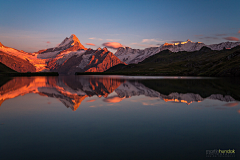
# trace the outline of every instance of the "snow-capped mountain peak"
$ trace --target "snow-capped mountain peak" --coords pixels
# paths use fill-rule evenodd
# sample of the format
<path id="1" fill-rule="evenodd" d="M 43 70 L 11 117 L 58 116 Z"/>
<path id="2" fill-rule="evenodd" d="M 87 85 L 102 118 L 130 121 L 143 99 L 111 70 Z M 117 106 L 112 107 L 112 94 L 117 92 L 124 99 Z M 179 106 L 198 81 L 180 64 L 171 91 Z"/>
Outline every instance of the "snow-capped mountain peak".
<path id="1" fill-rule="evenodd" d="M 77 46 L 80 50 L 81 49 L 87 50 L 87 48 L 86 48 L 81 44 L 79 40 L 76 36 L 77 35 L 72 34 L 69 38 L 67 36 L 56 48 L 67 46 L 68 47 L 72 46 L 73 48 L 75 45 L 75 49 Z"/>
<path id="2" fill-rule="evenodd" d="M 217 44 L 207 45 L 207 47 L 211 48 L 213 50 L 223 50 L 225 48 L 226 49 L 230 49 L 239 45 L 240 45 L 240 42 L 224 42 Z"/>
<path id="3" fill-rule="evenodd" d="M 69 37 L 66 37 L 57 47 L 45 49 L 34 53 L 28 53 L 21 51 L 17 50 L 13 48 L 6 47 L 1 44 L 0 51 L 0 62 L 13 69 L 19 72 L 34 72 L 53 71 L 57 72 L 61 74 L 75 74 L 75 72 L 102 72 L 108 69 L 113 66 L 123 62 L 118 59 L 113 53 L 109 52 L 107 48 L 100 48 L 96 50 L 90 49 L 85 48 L 80 42 L 78 38 L 73 34 Z"/>
<path id="4" fill-rule="evenodd" d="M 196 43 L 188 39 L 187 41 L 183 42 L 170 43 L 166 43 L 162 45 L 159 47 L 154 47 L 146 48 L 142 50 L 138 49 L 133 49 L 129 47 L 124 47 L 126 48 L 120 47 L 115 54 L 120 60 L 128 64 L 136 64 L 153 55 L 167 49 L 173 52 L 184 51 L 193 51 L 200 50 L 204 44 L 200 42 L 196 42 Z"/>
<path id="5" fill-rule="evenodd" d="M 105 47 L 102 49 L 107 52 L 109 50 Z"/>
<path id="6" fill-rule="evenodd" d="M 120 60 L 128 64 L 136 64 L 151 56 L 160 52 L 161 51 L 166 50 L 170 50 L 171 52 L 175 52 L 184 51 L 191 52 L 200 50 L 203 46 L 205 46 L 213 50 L 221 50 L 225 48 L 228 49 L 230 49 L 239 45 L 240 45 L 240 42 L 224 42 L 219 44 L 205 45 L 204 43 L 200 42 L 194 42 L 188 39 L 187 41 L 181 42 L 169 43 L 165 43 L 159 47 L 154 47 L 146 48 L 142 50 L 138 49 L 134 49 L 127 47 L 126 48 L 120 47 L 115 54 Z"/>

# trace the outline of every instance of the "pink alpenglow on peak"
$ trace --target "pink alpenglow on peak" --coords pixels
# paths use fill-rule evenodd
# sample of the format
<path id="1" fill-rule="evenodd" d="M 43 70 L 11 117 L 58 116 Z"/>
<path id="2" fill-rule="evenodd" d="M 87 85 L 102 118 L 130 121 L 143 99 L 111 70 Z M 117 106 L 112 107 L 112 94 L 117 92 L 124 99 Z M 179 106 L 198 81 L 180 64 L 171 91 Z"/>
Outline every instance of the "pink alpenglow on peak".
<path id="1" fill-rule="evenodd" d="M 188 39 L 188 40 L 184 42 L 180 41 L 177 42 L 173 41 L 171 41 L 176 43 L 166 43 L 162 45 L 159 47 L 154 47 L 146 48 L 142 50 L 138 49 L 133 49 L 128 47 L 124 48 L 125 47 L 120 47 L 115 54 L 120 60 L 128 64 L 136 64 L 151 56 L 160 52 L 164 50 L 170 50 L 171 52 L 175 52 L 184 51 L 191 52 L 200 50 L 203 46 L 205 46 L 213 50 L 223 50 L 224 48 L 228 48 L 230 49 L 239 45 L 240 45 L 240 42 L 225 42 L 217 44 L 207 45 L 201 42 L 192 42 L 192 41 Z M 238 40 L 240 39 L 233 37 L 227 37 L 231 40 L 239 41 Z"/>
<path id="2" fill-rule="evenodd" d="M 0 58 L 1 56 L 0 62 L 4 64 L 14 70 L 20 72 L 47 72 L 51 71 L 53 72 L 57 72 L 61 74 L 75 74 L 75 72 L 102 72 L 117 64 L 126 64 L 121 61 L 111 52 L 106 48 L 102 48 L 104 49 L 98 48 L 97 50 L 89 49 L 85 48 L 80 42 L 78 38 L 73 34 L 69 38 L 65 38 L 57 47 L 45 49 L 39 51 L 34 53 L 29 53 L 17 50 L 13 48 L 6 47 L 0 44 Z M 89 45 L 94 45 L 93 43 Z"/>
<path id="3" fill-rule="evenodd" d="M 190 43 L 203 43 L 201 42 L 192 42 L 192 41 L 188 39 L 187 41 L 183 42 L 180 41 L 175 43 L 166 43 L 162 46 L 176 45 Z"/>

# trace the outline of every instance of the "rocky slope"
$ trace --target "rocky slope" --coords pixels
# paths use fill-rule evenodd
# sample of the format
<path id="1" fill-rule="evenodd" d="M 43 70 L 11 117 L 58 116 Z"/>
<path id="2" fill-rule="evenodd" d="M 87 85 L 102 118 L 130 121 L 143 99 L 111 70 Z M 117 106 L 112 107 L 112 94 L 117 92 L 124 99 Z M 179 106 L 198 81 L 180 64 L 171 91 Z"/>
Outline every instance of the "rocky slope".
<path id="1" fill-rule="evenodd" d="M 129 47 L 120 47 L 115 54 L 119 59 L 127 64 L 136 64 L 153 55 L 159 52 L 160 52 L 160 48 L 159 47 L 155 47 L 147 48 L 143 50 L 137 49 L 133 49 Z"/>
<path id="2" fill-rule="evenodd" d="M 117 65 L 113 67 L 106 71 L 110 74 L 138 75 L 150 75 L 171 76 L 223 76 L 227 77 L 232 76 L 240 77 L 240 64 L 239 66 L 240 58 L 240 46 L 237 46 L 231 49 L 224 49 L 219 51 L 217 50 L 212 50 L 204 45 L 199 51 L 189 52 L 183 51 L 175 53 L 168 50 L 164 50 L 152 56 L 147 58 L 143 61 L 141 63 L 128 65 Z"/>
<path id="3" fill-rule="evenodd" d="M 52 71 L 58 72 L 61 74 L 75 74 L 75 72 L 102 72 L 118 64 L 123 64 L 123 62 L 118 59 L 113 53 L 107 50 L 107 48 L 101 49 L 100 48 L 96 50 L 89 49 L 85 51 L 81 50 L 76 52 L 71 52 L 73 53 L 69 58 L 62 57 L 64 58 L 56 58 L 52 60 L 50 60 L 47 66 Z"/>
<path id="4" fill-rule="evenodd" d="M 75 112 L 85 98 L 90 97 L 96 95 L 100 97 L 106 97 L 116 89 L 123 81 L 118 79 L 108 78 L 102 79 L 104 78 L 85 78 L 81 77 L 81 78 L 72 79 L 68 77 L 16 77 L 10 80 L 2 86 L 0 86 L 0 105 L 6 100 L 10 99 L 30 93 L 40 94 L 38 95 L 45 96 L 55 98 L 62 102 L 67 108 L 71 108 Z"/>
<path id="5" fill-rule="evenodd" d="M 1 42 L 0 45 L 0 62 L 10 68 L 18 72 L 35 72 L 36 70 L 36 69 L 33 64 L 29 62 L 29 60 L 25 57 L 31 57 L 31 54 L 27 53 L 23 51 L 19 51 L 15 49 L 4 46 Z M 23 55 L 24 56 L 19 56 L 19 55 Z"/>
<path id="6" fill-rule="evenodd" d="M 9 72 L 7 73 L 12 72 L 17 72 L 13 70 L 0 62 L 0 74 L 3 73 Z"/>
<path id="7" fill-rule="evenodd" d="M 113 53 L 107 50 L 107 48 L 100 48 L 96 50 L 88 49 L 83 46 L 75 35 L 71 35 L 69 38 L 65 38 L 57 47 L 50 48 L 33 53 L 29 53 L 4 46 L 1 43 L 0 50 L 0 62 L 13 69 L 19 72 L 44 72 L 53 71 L 58 72 L 62 74 L 73 74 L 76 72 L 102 72 L 117 64 L 125 64 L 117 58 Z"/>
<path id="8" fill-rule="evenodd" d="M 184 51 L 191 52 L 200 50 L 203 46 L 205 46 L 213 50 L 223 50 L 224 48 L 229 49 L 233 48 L 239 45 L 240 45 L 240 42 L 224 42 L 219 44 L 205 45 L 204 43 L 198 42 L 193 42 L 190 40 L 185 41 L 187 42 L 170 43 L 166 43 L 162 45 L 159 47 L 154 47 L 143 49 L 145 50 L 134 49 L 127 47 L 123 47 L 119 48 L 115 54 L 120 60 L 128 64 L 136 64 L 143 61 L 145 59 L 164 50 L 169 50 L 172 52 L 177 52 Z"/>

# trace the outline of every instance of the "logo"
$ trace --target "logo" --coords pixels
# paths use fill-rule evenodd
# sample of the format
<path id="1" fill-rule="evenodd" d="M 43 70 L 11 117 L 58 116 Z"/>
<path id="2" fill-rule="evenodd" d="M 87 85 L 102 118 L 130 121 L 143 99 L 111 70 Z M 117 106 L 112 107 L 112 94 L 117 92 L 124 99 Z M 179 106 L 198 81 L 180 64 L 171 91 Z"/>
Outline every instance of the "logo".
<path id="1" fill-rule="evenodd" d="M 215 149 L 213 150 L 206 150 L 206 157 L 235 157 L 235 153 L 236 153 L 234 149 L 230 150 L 232 149 L 224 150 L 219 149 Z"/>

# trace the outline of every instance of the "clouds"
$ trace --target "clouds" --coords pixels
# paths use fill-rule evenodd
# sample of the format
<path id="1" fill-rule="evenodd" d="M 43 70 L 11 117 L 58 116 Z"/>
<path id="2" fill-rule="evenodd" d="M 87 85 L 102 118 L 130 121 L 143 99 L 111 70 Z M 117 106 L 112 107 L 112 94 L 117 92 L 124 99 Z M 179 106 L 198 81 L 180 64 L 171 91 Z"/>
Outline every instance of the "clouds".
<path id="1" fill-rule="evenodd" d="M 85 102 L 93 102 L 97 100 L 95 99 L 91 99 L 93 100 L 88 100 Z"/>
<path id="2" fill-rule="evenodd" d="M 142 43 L 146 43 L 157 42 L 157 43 L 161 42 L 163 42 L 155 39 L 142 39 Z"/>
<path id="3" fill-rule="evenodd" d="M 117 49 L 121 47 L 125 47 L 120 43 L 115 41 L 121 40 L 119 39 L 105 39 L 107 41 L 112 41 L 110 42 L 106 42 L 102 44 L 102 46 L 112 49 Z M 103 41 L 104 39 L 100 38 L 92 37 L 87 39 L 98 41 Z M 85 43 L 86 45 L 95 46 L 97 46 L 93 43 Z"/>
<path id="4" fill-rule="evenodd" d="M 230 41 L 239 41 L 239 38 L 235 37 L 232 37 L 235 35 L 237 35 L 237 33 L 232 33 L 231 35 L 224 33 L 218 33 L 220 34 L 215 34 L 212 36 L 205 36 L 205 37 L 202 35 L 196 35 L 194 36 L 200 38 L 198 39 L 209 40 L 220 40 L 222 39 Z M 225 37 L 228 35 L 230 37 Z M 240 33 L 240 30 L 237 32 Z M 233 36 L 231 36 L 232 34 Z"/>
<path id="5" fill-rule="evenodd" d="M 105 39 L 108 41 L 120 41 L 122 39 Z"/>
<path id="6" fill-rule="evenodd" d="M 86 45 L 95 46 L 97 46 L 95 44 L 91 43 L 85 43 Z"/>
<path id="7" fill-rule="evenodd" d="M 226 36 L 228 34 L 216 34 L 216 36 Z"/>
<path id="8" fill-rule="evenodd" d="M 113 97 L 106 98 L 102 101 L 109 103 L 118 103 L 122 101 L 122 100 L 126 98 L 121 98 L 117 96 L 113 96 Z"/>
<path id="9" fill-rule="evenodd" d="M 104 39 L 93 37 L 91 38 L 89 38 L 87 39 L 94 40 L 102 41 Z"/>
<path id="10" fill-rule="evenodd" d="M 214 39 L 212 40 L 220 39 L 218 37 L 208 36 L 204 37 L 198 39 L 207 39 L 205 40 Z"/>
<path id="11" fill-rule="evenodd" d="M 45 43 L 49 44 L 52 42 L 48 41 Z"/>
<path id="12" fill-rule="evenodd" d="M 240 103 L 237 102 L 235 103 L 227 103 L 222 106 L 232 107 L 236 106 Z"/>
<path id="13" fill-rule="evenodd" d="M 103 43 L 102 45 L 108 48 L 115 49 L 117 49 L 121 47 L 125 47 L 123 45 L 117 42 L 105 42 L 107 43 Z"/>
<path id="14" fill-rule="evenodd" d="M 134 45 L 135 46 L 147 48 L 152 47 L 158 47 L 161 45 L 158 43 L 164 42 L 156 39 L 141 39 L 143 40 L 139 43 L 132 43 L 129 45 Z"/>
<path id="15" fill-rule="evenodd" d="M 136 46 L 148 48 L 151 47 L 159 47 L 161 45 L 159 44 L 155 44 L 157 45 L 153 44 L 147 44 L 135 43 L 131 43 L 131 45 L 135 45 Z"/>
<path id="16" fill-rule="evenodd" d="M 115 50 L 121 47 L 126 47 L 126 44 L 125 46 L 117 41 L 121 41 L 121 39 L 112 39 L 114 38 L 105 39 L 93 37 L 92 38 L 88 38 L 88 39 L 93 40 L 103 41 L 105 40 L 108 42 L 102 43 L 103 48 L 104 47 L 106 47 L 110 49 L 115 49 Z M 132 46 L 131 45 L 137 46 L 143 48 L 155 47 L 159 47 L 163 41 L 157 40 L 159 39 L 142 39 L 140 42 L 136 43 L 129 43 L 127 46 Z M 95 43 L 85 43 L 86 45 L 97 46 L 98 46 L 97 42 Z"/>
<path id="17" fill-rule="evenodd" d="M 239 41 L 239 38 L 235 37 L 226 37 L 223 39 L 227 40 L 232 41 Z"/>

